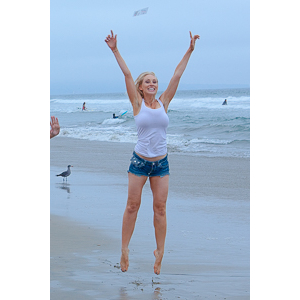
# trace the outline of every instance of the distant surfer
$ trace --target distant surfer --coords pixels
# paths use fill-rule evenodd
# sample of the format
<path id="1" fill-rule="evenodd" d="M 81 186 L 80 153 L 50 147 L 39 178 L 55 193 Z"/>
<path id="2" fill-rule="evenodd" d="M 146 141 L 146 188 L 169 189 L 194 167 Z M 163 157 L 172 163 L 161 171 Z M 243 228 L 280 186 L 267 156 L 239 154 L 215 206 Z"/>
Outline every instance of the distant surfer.
<path id="1" fill-rule="evenodd" d="M 223 105 L 227 105 L 227 100 L 226 98 L 222 104 Z"/>
<path id="2" fill-rule="evenodd" d="M 113 119 L 119 118 L 126 114 L 127 113 L 127 109 L 126 111 L 120 111 L 118 116 L 115 115 L 115 113 L 113 113 Z"/>
<path id="3" fill-rule="evenodd" d="M 86 105 L 85 107 L 86 103 L 84 101 L 82 108 L 82 110 L 86 110 Z"/>

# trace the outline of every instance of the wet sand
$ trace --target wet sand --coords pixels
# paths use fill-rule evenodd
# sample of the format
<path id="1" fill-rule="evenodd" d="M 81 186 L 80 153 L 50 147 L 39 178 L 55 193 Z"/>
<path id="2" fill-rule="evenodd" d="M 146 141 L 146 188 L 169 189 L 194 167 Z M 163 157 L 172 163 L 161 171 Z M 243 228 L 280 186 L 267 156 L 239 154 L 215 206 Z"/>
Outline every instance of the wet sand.
<path id="1" fill-rule="evenodd" d="M 249 159 L 235 158 L 216 158 L 194 157 L 169 153 L 170 169 L 170 189 L 167 207 L 168 226 L 165 253 L 162 265 L 161 273 L 158 277 L 153 272 L 155 241 L 154 236 L 151 192 L 148 181 L 145 186 L 135 231 L 130 246 L 130 264 L 128 272 L 122 273 L 119 266 L 121 238 L 121 224 L 127 196 L 127 171 L 134 144 L 126 144 L 78 140 L 58 136 L 51 140 L 50 192 L 51 198 L 51 299 L 225 299 L 250 299 L 250 291 L 249 192 Z M 72 172 L 66 183 L 54 175 L 66 170 L 68 164 L 73 165 Z"/>

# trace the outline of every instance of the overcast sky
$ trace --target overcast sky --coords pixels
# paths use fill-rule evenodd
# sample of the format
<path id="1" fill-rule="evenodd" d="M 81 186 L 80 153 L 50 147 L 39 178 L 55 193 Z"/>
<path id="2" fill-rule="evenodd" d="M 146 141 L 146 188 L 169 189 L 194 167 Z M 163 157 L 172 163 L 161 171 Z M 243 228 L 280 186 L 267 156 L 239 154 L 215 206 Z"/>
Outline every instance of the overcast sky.
<path id="1" fill-rule="evenodd" d="M 182 0 L 165 1 L 159 0 L 143 1 L 131 0 L 127 1 L 119 0 L 50 0 L 50 66 L 51 94 L 94 93 L 121 92 L 125 91 L 124 78 L 113 55 L 104 41 L 111 29 L 117 34 L 118 48 L 135 79 L 141 73 L 145 71 L 154 71 L 158 77 L 160 90 L 165 89 L 177 65 L 188 48 L 190 40 L 189 31 L 200 36 L 186 70 L 180 82 L 179 89 L 191 89 L 211 87 L 234 87 L 239 85 L 248 87 L 250 83 L 250 0 Z M 134 11 L 141 9 L 148 7 L 147 14 L 133 17 Z"/>

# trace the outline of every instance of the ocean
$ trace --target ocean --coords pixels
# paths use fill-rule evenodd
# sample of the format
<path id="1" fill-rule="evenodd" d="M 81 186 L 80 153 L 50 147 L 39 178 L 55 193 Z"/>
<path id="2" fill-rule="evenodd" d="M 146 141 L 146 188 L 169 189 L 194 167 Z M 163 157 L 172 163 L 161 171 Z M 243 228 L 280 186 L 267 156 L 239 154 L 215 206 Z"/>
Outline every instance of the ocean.
<path id="1" fill-rule="evenodd" d="M 198 155 L 210 157 L 250 157 L 250 88 L 235 88 L 233 89 L 209 89 L 178 91 L 169 106 L 168 115 L 170 120 L 167 135 L 168 153 Z M 109 93 L 105 94 L 59 95 L 50 95 L 50 115 L 58 118 L 61 127 L 60 136 L 73 138 L 121 143 L 125 142 L 135 144 L 137 137 L 132 108 L 126 93 Z M 87 110 L 82 112 L 82 103 L 85 102 Z M 114 119 L 113 114 L 120 115 L 127 112 L 118 118 Z M 221 105 L 226 98 L 228 105 Z M 161 93 L 156 95 L 159 97 Z"/>

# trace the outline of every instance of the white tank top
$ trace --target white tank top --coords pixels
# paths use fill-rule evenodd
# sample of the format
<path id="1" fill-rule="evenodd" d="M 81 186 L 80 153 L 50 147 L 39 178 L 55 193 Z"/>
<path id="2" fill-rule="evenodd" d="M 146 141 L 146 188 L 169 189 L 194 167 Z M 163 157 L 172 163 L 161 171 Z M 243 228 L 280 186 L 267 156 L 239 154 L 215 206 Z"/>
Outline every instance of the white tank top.
<path id="1" fill-rule="evenodd" d="M 167 151 L 166 131 L 169 123 L 169 118 L 167 114 L 161 101 L 157 100 L 161 107 L 157 109 L 148 108 L 145 104 L 143 98 L 142 102 L 140 112 L 134 117 L 137 129 L 138 141 L 134 149 L 137 153 L 150 158 L 165 155 Z"/>

